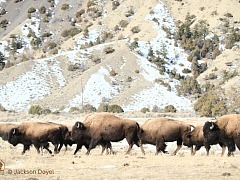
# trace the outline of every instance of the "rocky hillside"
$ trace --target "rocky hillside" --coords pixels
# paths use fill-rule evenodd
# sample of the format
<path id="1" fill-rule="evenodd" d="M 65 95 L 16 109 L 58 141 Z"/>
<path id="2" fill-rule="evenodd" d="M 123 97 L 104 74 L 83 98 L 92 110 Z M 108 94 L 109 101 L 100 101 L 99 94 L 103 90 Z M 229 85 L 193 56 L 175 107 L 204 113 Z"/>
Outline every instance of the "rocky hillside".
<path id="1" fill-rule="evenodd" d="M 143 108 L 156 111 L 162 111 L 167 105 L 172 105 L 179 111 L 195 112 L 197 102 L 209 92 L 217 92 L 218 101 L 223 102 L 228 110 L 239 112 L 239 94 L 238 89 L 239 83 L 239 39 L 240 15 L 237 11 L 240 7 L 240 3 L 236 1 L 214 0 L 210 2 L 205 0 L 192 2 L 188 0 L 174 1 L 167 0 L 163 1 L 139 1 L 131 0 L 106 1 L 84 0 L 80 1 L 46 0 L 42 1 L 38 0 L 1 0 L 0 13 L 0 48 L 1 56 L 0 63 L 5 66 L 0 72 L 0 103 L 3 109 L 18 111 L 27 111 L 34 104 L 53 111 L 68 111 L 74 109 L 80 109 L 87 104 L 98 108 L 100 104 L 118 105 L 122 107 L 124 111 L 139 111 Z"/>

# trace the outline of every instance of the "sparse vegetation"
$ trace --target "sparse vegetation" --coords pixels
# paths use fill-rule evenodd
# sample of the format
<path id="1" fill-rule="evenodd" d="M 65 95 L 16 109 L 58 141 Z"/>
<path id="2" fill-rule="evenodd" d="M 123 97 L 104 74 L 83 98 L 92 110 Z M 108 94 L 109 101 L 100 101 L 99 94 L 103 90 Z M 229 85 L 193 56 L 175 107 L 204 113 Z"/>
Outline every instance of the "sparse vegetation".
<path id="1" fill-rule="evenodd" d="M 112 76 L 116 76 L 117 74 L 113 68 L 109 73 L 111 77 Z"/>
<path id="2" fill-rule="evenodd" d="M 222 74 L 222 79 L 220 83 L 220 84 L 224 84 L 226 82 L 230 79 L 238 75 L 239 74 L 237 70 L 231 71 L 224 70 L 222 73 L 223 75 Z"/>
<path id="3" fill-rule="evenodd" d="M 200 85 L 197 81 L 197 80 L 192 77 L 188 76 L 184 79 L 181 79 L 180 81 L 180 85 L 176 86 L 177 91 L 179 95 L 189 96 L 190 95 L 201 94 L 201 89 Z"/>
<path id="4" fill-rule="evenodd" d="M 109 105 L 108 108 L 108 112 L 116 113 L 120 113 L 124 112 L 124 111 L 121 106 L 115 104 L 113 105 Z"/>
<path id="5" fill-rule="evenodd" d="M 196 23 L 195 24 L 193 28 L 192 26 L 195 21 L 195 15 L 192 15 L 188 14 L 185 19 L 185 22 L 181 23 L 178 27 L 178 29 L 175 34 L 175 42 L 180 43 L 183 48 L 188 52 L 189 52 L 188 61 L 192 62 L 193 63 L 192 68 L 192 72 L 195 78 L 196 77 L 200 75 L 198 74 L 200 74 L 206 70 L 206 66 L 205 64 L 203 68 L 201 65 L 199 65 L 197 61 L 202 59 L 203 58 L 213 59 L 217 57 L 221 52 L 219 49 L 219 40 L 218 36 L 214 34 L 213 38 L 209 39 L 206 38 L 209 32 L 209 25 L 207 21 L 205 20 L 201 20 Z M 175 44 L 177 47 L 177 43 Z"/>
<path id="6" fill-rule="evenodd" d="M 76 13 L 76 17 L 77 19 L 81 18 L 81 16 L 86 12 L 84 11 L 86 10 L 82 9 Z"/>
<path id="7" fill-rule="evenodd" d="M 108 104 L 104 103 L 101 103 L 98 108 L 97 111 L 98 112 L 108 112 Z"/>
<path id="8" fill-rule="evenodd" d="M 144 113 L 150 112 L 150 109 L 149 108 L 145 108 L 145 107 L 141 109 L 141 112 Z"/>
<path id="9" fill-rule="evenodd" d="M 32 7 L 31 6 L 28 10 L 28 14 L 29 12 L 30 14 L 36 12 L 36 8 Z"/>
<path id="10" fill-rule="evenodd" d="M 33 105 L 33 107 L 32 105 L 28 111 L 28 114 L 34 114 L 32 115 L 38 114 L 36 115 L 41 115 L 41 113 L 43 109 L 41 106 L 37 105 Z"/>
<path id="11" fill-rule="evenodd" d="M 70 7 L 70 5 L 65 3 L 65 4 L 62 5 L 61 10 L 68 10 Z"/>
<path id="12" fill-rule="evenodd" d="M 113 47 L 109 46 L 105 48 L 104 47 L 104 52 L 107 54 L 113 53 L 115 50 Z"/>
<path id="13" fill-rule="evenodd" d="M 172 105 L 169 105 L 165 106 L 165 107 L 163 111 L 166 113 L 170 112 L 173 113 L 177 112 L 177 109 Z"/>
<path id="14" fill-rule="evenodd" d="M 159 112 L 159 107 L 156 105 L 154 105 L 152 109 L 152 112 Z"/>
<path id="15" fill-rule="evenodd" d="M 219 92 L 215 90 L 211 90 L 211 91 L 204 93 L 197 101 L 194 105 L 194 110 L 201 116 L 211 117 L 224 115 L 225 114 L 227 113 L 227 106 L 224 100 L 219 96 Z"/>
<path id="16" fill-rule="evenodd" d="M 72 37 L 80 33 L 81 31 L 82 30 L 75 27 L 69 29 L 68 30 L 64 30 L 61 35 L 64 37 Z"/>
<path id="17" fill-rule="evenodd" d="M 126 20 L 122 20 L 119 22 L 119 26 L 122 28 L 128 27 L 126 26 L 130 23 Z"/>
<path id="18" fill-rule="evenodd" d="M 133 33 L 138 33 L 142 30 L 138 27 L 140 26 L 134 26 L 134 28 L 133 26 L 131 30 L 132 32 Z"/>
<path id="19" fill-rule="evenodd" d="M 118 9 L 116 8 L 121 4 L 117 1 L 113 1 L 112 4 L 112 10 Z"/>
<path id="20" fill-rule="evenodd" d="M 75 107 L 71 107 L 69 110 L 70 113 L 79 112 L 81 110 L 79 108 Z"/>
<path id="21" fill-rule="evenodd" d="M 45 14 L 46 12 L 46 7 L 45 6 L 41 6 L 39 9 L 40 14 Z"/>
<path id="22" fill-rule="evenodd" d="M 84 105 L 82 108 L 81 108 L 79 112 L 82 113 L 89 113 L 96 112 L 96 108 L 93 106 L 89 104 Z"/>

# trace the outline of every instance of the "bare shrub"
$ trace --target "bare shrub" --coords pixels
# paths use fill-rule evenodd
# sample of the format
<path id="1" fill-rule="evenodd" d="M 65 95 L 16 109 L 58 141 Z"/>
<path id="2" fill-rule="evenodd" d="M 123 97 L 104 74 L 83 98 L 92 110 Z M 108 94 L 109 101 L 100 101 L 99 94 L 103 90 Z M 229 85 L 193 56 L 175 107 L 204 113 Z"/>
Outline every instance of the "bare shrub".
<path id="1" fill-rule="evenodd" d="M 101 103 L 98 108 L 97 111 L 98 112 L 108 112 L 108 104 L 104 103 Z"/>
<path id="2" fill-rule="evenodd" d="M 80 113 L 89 113 L 96 112 L 96 108 L 93 106 L 89 104 L 84 105 L 80 110 Z"/>
<path id="3" fill-rule="evenodd" d="M 131 29 L 132 33 L 138 33 L 142 30 L 138 27 L 140 26 L 135 26 Z"/>
<path id="4" fill-rule="evenodd" d="M 28 111 L 28 114 L 31 114 L 36 115 L 34 114 L 40 115 L 42 110 L 44 109 L 40 106 L 38 105 L 33 105 L 33 107 L 32 105 Z"/>
<path id="5" fill-rule="evenodd" d="M 164 111 L 165 113 L 170 112 L 174 113 L 178 111 L 177 110 L 173 105 L 167 105 L 164 109 Z"/>
<path id="6" fill-rule="evenodd" d="M 108 108 L 108 112 L 116 113 L 120 113 L 124 112 L 124 111 L 121 106 L 114 104 L 116 105 L 110 105 Z"/>
<path id="7" fill-rule="evenodd" d="M 145 107 L 141 109 L 141 112 L 144 113 L 150 112 L 150 109 Z"/>
<path id="8" fill-rule="evenodd" d="M 109 46 L 110 47 L 106 47 L 104 50 L 105 53 L 108 54 L 112 53 L 116 50 L 114 48 Z"/>

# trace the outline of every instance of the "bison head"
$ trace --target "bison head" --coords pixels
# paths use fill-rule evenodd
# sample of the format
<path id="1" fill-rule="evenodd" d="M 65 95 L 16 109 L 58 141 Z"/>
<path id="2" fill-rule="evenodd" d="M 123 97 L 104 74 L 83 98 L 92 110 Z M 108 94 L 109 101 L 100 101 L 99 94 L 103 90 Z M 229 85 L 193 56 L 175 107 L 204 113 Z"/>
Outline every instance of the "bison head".
<path id="1" fill-rule="evenodd" d="M 8 142 L 14 146 L 16 146 L 19 142 L 20 144 L 20 133 L 18 129 L 16 128 L 12 128 L 9 133 L 8 140 Z"/>
<path id="2" fill-rule="evenodd" d="M 82 141 L 84 137 L 85 130 L 86 128 L 83 123 L 77 121 L 73 127 L 72 128 L 71 137 L 72 135 L 72 140 L 76 142 Z"/>
<path id="3" fill-rule="evenodd" d="M 203 127 L 204 141 L 205 143 L 210 144 L 217 144 L 219 142 L 220 134 L 220 130 L 216 123 L 207 121 L 204 125 Z"/>
<path id="4" fill-rule="evenodd" d="M 183 145 L 188 146 L 186 147 L 190 147 L 194 144 L 192 144 L 191 136 L 192 138 L 192 134 L 193 133 L 190 132 L 186 133 L 183 137 Z"/>

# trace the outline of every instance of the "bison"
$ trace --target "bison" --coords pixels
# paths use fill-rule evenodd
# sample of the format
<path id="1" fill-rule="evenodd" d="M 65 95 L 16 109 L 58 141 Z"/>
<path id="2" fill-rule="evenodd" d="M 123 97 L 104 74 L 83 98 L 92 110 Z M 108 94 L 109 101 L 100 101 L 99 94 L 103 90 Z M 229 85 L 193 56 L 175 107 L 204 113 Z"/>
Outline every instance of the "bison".
<path id="1" fill-rule="evenodd" d="M 98 144 L 102 144 L 106 147 L 109 142 L 117 142 L 123 140 L 125 137 L 129 145 L 127 152 L 129 154 L 134 144 L 141 147 L 142 153 L 145 154 L 140 141 L 137 134 L 140 129 L 140 127 L 138 123 L 132 120 L 125 119 L 121 118 L 109 113 L 95 113 L 87 116 L 83 123 L 79 122 L 76 122 L 72 129 L 72 139 L 77 142 L 77 147 L 74 153 L 75 155 L 83 144 L 89 142 L 89 146 L 87 152 L 88 155 L 93 148 L 95 148 Z"/>
<path id="2" fill-rule="evenodd" d="M 1 123 L 0 126 L 0 137 L 3 139 L 1 140 L 8 141 L 10 130 L 13 128 L 17 128 L 18 126 L 18 124 L 8 123 Z M 49 143 L 41 143 L 41 145 L 40 145 L 42 149 L 43 149 L 43 148 L 48 150 L 49 153 L 52 153 L 51 150 L 48 149 L 49 147 Z M 27 148 L 25 149 L 28 150 L 29 150 L 30 147 L 29 147 Z"/>
<path id="3" fill-rule="evenodd" d="M 71 135 L 72 129 L 72 125 L 67 125 L 68 131 L 65 136 L 64 139 L 64 143 L 63 143 L 65 147 L 65 152 L 67 151 L 67 147 L 68 145 L 71 146 L 74 144 L 78 144 L 74 141 L 73 140 Z M 114 154 L 114 151 L 112 149 L 111 143 L 109 142 L 105 144 L 101 143 L 100 145 L 102 146 L 102 150 L 101 154 L 103 154 L 103 153 L 106 149 L 106 154 Z M 83 144 L 87 150 L 89 147 L 90 141 L 85 141 Z M 110 153 L 109 151 L 108 149 L 110 149 Z"/>
<path id="4" fill-rule="evenodd" d="M 191 132 L 187 133 L 186 134 L 183 139 L 183 145 L 190 147 L 191 147 L 191 155 L 195 155 L 196 151 L 198 151 L 203 145 L 204 147 L 204 143 L 203 126 L 202 125 L 198 126 L 194 127 L 194 128 Z M 220 146 L 222 146 L 222 155 L 224 154 L 226 147 L 225 145 L 224 147 L 224 145 L 220 143 Z M 207 155 L 209 154 L 209 150 L 207 150 Z M 195 145 L 195 147 L 193 150 L 193 146 Z"/>
<path id="5" fill-rule="evenodd" d="M 62 130 L 62 126 L 57 124 L 40 122 L 23 122 L 18 127 L 10 129 L 8 140 L 9 143 L 15 146 L 20 143 L 24 145 L 23 151 L 22 154 L 24 154 L 26 150 L 29 150 L 30 146 L 33 144 L 37 150 L 38 153 L 40 153 L 39 148 L 42 146 L 46 149 L 51 153 L 51 152 L 48 148 L 49 144 L 47 143 L 50 142 L 54 145 L 54 152 L 57 153 L 59 152 L 58 149 L 59 144 L 61 148 L 62 144 L 63 146 L 64 130 Z"/>
<path id="6" fill-rule="evenodd" d="M 219 143 L 223 145 L 228 147 L 228 156 L 231 156 L 236 149 L 236 145 L 239 150 L 240 150 L 240 115 L 238 114 L 228 114 L 230 115 L 226 115 L 222 116 L 215 121 L 217 122 L 209 122 L 209 121 L 205 123 L 203 128 L 204 136 L 204 140 L 205 146 L 208 152 L 210 149 L 210 145 L 213 145 Z"/>
<path id="7" fill-rule="evenodd" d="M 165 151 L 167 144 L 166 146 L 165 142 L 170 142 L 177 141 L 177 148 L 173 153 L 175 156 L 182 146 L 183 138 L 186 134 L 187 133 L 191 131 L 191 126 L 187 123 L 176 120 L 171 119 L 162 117 L 159 118 L 155 118 L 147 120 L 141 127 L 141 131 L 140 132 L 139 137 L 143 145 L 144 144 L 149 144 L 156 145 L 156 156 L 161 150 L 163 153 L 167 153 L 167 151 Z"/>

